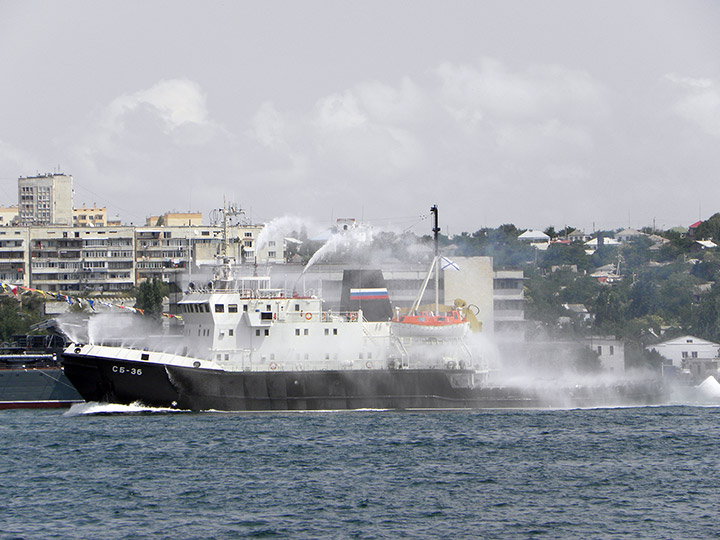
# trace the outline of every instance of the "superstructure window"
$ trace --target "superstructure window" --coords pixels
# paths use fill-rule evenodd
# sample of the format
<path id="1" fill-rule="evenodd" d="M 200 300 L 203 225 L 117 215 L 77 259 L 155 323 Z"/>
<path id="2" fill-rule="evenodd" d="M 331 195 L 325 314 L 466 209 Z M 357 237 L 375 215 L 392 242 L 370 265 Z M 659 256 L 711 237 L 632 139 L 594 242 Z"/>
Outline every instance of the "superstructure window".
<path id="1" fill-rule="evenodd" d="M 237 304 L 229 304 L 228 307 L 228 312 L 231 313 L 236 313 L 238 312 L 238 308 Z"/>
<path id="2" fill-rule="evenodd" d="M 224 304 L 215 304 L 215 312 L 218 313 L 223 313 L 224 311 Z"/>

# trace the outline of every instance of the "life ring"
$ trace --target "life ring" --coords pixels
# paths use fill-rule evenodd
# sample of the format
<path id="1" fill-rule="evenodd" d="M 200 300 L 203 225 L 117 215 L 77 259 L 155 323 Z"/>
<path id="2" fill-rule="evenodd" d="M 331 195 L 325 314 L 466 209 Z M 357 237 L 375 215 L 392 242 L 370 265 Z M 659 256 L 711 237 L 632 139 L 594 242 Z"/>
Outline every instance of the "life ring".
<path id="1" fill-rule="evenodd" d="M 326 317 L 327 317 L 325 312 L 322 312 L 321 317 L 321 319 L 323 322 L 326 321 Z"/>
<path id="2" fill-rule="evenodd" d="M 366 365 L 366 368 L 371 369 L 373 368 L 373 362 L 371 361 L 367 361 L 365 365 Z"/>
<path id="3" fill-rule="evenodd" d="M 350 321 L 356 321 L 357 319 L 357 313 L 351 313 L 349 317 L 350 319 Z"/>
<path id="4" fill-rule="evenodd" d="M 273 319 L 276 320 L 277 318 L 277 313 L 274 313 L 273 315 Z"/>
<path id="5" fill-rule="evenodd" d="M 276 362 L 272 361 L 271 363 L 270 361 L 269 368 L 272 370 L 276 370 L 278 366 L 278 364 Z"/>
<path id="6" fill-rule="evenodd" d="M 312 319 L 312 313 L 308 312 L 305 315 L 306 320 L 308 320 L 308 321 Z"/>

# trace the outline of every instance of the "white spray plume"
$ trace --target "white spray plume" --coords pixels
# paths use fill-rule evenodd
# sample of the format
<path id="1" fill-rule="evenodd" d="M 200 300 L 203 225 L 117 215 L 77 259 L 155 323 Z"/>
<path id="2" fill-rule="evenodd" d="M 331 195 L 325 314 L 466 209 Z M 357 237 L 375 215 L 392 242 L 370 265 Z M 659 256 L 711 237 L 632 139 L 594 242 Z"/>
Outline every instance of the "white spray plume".
<path id="1" fill-rule="evenodd" d="M 332 235 L 322 247 L 315 252 L 303 270 L 303 274 L 314 264 L 319 261 L 323 260 L 330 254 L 334 254 L 340 251 L 349 252 L 368 246 L 372 243 L 373 237 L 373 230 L 369 227 L 362 225 L 358 225 L 347 230 L 339 231 Z"/>
<path id="2" fill-rule="evenodd" d="M 293 233 L 299 234 L 304 227 L 312 237 L 320 233 L 322 228 L 309 220 L 301 218 L 297 216 L 283 216 L 272 220 L 264 224 L 263 228 L 258 237 L 256 243 L 256 250 L 258 251 L 266 247 L 271 240 L 281 240 Z"/>

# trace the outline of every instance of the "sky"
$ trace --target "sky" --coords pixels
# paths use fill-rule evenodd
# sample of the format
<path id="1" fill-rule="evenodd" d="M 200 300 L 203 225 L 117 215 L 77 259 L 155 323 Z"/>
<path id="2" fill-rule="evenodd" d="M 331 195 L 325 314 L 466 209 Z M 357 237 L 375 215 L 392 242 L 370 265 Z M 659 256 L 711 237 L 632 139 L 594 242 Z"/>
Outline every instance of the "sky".
<path id="1" fill-rule="evenodd" d="M 127 223 L 144 224 L 146 217 L 170 211 L 199 211 L 206 217 L 226 199 L 243 207 L 254 224 L 290 216 L 330 224 L 338 218 L 355 218 L 378 228 L 429 233 L 428 208 L 437 203 L 443 232 L 451 235 L 511 223 L 522 229 L 572 226 L 588 232 L 629 227 L 689 225 L 720 210 L 720 3 L 708 0 L 382 1 L 84 1 L 0 0 L 0 204 L 17 204 L 17 177 L 58 171 L 74 176 L 75 206 L 96 203 Z"/>

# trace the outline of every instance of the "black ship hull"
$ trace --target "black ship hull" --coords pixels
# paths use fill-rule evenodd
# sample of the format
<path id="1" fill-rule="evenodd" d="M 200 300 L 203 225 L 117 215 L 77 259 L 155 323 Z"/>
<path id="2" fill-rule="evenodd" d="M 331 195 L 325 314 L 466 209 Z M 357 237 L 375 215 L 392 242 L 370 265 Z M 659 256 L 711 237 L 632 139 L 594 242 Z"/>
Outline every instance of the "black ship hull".
<path id="1" fill-rule="evenodd" d="M 550 394 L 527 388 L 475 386 L 475 372 L 461 369 L 416 369 L 299 371 L 223 371 L 66 353 L 62 356 L 65 373 L 86 401 L 124 404 L 141 403 L 148 406 L 186 410 L 267 411 L 367 409 L 450 409 L 578 407 L 657 404 L 663 401 L 665 396 L 662 387 L 652 383 L 616 385 L 597 389 L 576 389 L 567 392 L 555 391 Z"/>

